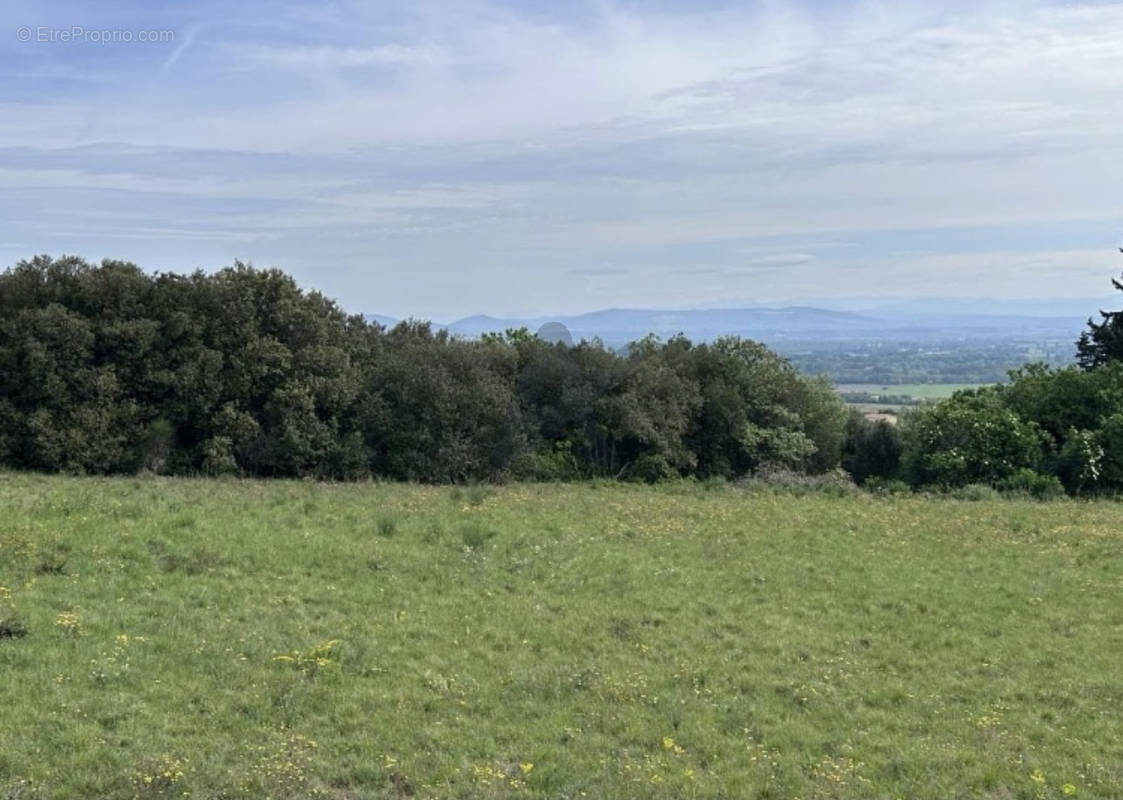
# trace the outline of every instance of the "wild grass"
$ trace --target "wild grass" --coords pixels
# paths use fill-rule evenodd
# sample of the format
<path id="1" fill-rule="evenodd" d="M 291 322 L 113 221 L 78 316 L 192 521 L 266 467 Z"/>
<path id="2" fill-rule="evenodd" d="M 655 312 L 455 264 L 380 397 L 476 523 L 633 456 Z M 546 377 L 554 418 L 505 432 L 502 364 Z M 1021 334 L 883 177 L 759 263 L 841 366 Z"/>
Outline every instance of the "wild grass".
<path id="1" fill-rule="evenodd" d="M 0 474 L 0 617 L 18 621 L 22 633 L 0 637 L 0 798 L 423 798 L 530 797 L 553 798 L 1111 798 L 1123 787 L 1123 603 L 1123 504 L 816 494 L 712 485 L 543 485 L 464 490 L 418 486 L 140 479 L 84 479 Z"/>

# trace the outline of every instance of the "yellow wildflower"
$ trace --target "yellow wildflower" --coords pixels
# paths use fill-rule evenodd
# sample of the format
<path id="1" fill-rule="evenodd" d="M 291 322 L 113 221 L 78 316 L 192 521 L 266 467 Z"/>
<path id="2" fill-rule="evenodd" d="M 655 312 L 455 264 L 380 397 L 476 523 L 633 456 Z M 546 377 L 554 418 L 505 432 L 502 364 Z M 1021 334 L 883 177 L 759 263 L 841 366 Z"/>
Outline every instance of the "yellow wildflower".
<path id="1" fill-rule="evenodd" d="M 661 741 L 661 745 L 664 750 L 670 751 L 676 754 L 681 754 L 684 752 L 684 748 L 677 744 L 673 738 L 669 736 L 664 736 Z"/>

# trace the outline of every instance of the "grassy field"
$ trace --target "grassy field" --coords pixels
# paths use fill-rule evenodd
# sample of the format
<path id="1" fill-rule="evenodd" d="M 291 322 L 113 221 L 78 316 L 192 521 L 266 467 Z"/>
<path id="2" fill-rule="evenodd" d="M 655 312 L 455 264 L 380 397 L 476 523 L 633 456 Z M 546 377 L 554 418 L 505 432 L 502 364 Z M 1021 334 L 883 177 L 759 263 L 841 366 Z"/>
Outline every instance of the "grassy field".
<path id="1" fill-rule="evenodd" d="M 836 387 L 839 392 L 848 393 L 866 393 L 880 395 L 903 396 L 909 396 L 917 400 L 939 400 L 949 398 L 954 392 L 965 389 L 975 389 L 986 384 L 908 384 L 894 385 L 872 384 L 838 384 Z"/>
<path id="2" fill-rule="evenodd" d="M 850 408 L 863 412 L 885 412 L 897 414 L 897 415 L 906 414 L 911 411 L 915 411 L 917 406 L 913 405 L 909 405 L 878 403 L 851 403 L 845 404 Z"/>
<path id="3" fill-rule="evenodd" d="M 411 486 L 137 479 L 86 479 L 0 475 L 0 785 L 0 798 L 301 798 L 510 797 L 575 798 L 1110 798 L 1123 793 L 1123 504 L 805 496 L 696 486 L 575 485 L 463 489 Z"/>

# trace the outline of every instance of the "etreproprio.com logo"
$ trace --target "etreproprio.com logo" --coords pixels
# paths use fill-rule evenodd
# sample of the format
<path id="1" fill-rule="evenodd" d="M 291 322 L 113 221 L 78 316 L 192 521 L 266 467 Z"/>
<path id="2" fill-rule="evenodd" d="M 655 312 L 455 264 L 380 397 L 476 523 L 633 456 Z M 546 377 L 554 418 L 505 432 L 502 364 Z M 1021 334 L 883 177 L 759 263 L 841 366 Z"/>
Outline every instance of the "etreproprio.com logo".
<path id="1" fill-rule="evenodd" d="M 16 32 L 16 37 L 19 42 L 29 43 L 94 44 L 169 43 L 175 41 L 175 31 L 154 29 L 94 28 L 78 25 L 67 27 L 39 26 L 20 26 Z"/>

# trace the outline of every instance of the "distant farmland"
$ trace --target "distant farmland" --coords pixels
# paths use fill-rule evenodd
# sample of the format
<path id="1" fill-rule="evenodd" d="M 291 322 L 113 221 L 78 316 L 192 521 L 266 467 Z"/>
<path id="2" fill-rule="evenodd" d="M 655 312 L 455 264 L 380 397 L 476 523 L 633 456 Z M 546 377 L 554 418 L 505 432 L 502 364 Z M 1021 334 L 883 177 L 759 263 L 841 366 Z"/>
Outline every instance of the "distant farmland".
<path id="1" fill-rule="evenodd" d="M 978 388 L 989 384 L 969 383 L 901 384 L 852 384 L 840 383 L 835 386 L 843 399 L 852 405 L 864 408 L 901 408 L 926 402 L 932 402 L 947 398 L 959 390 Z"/>

